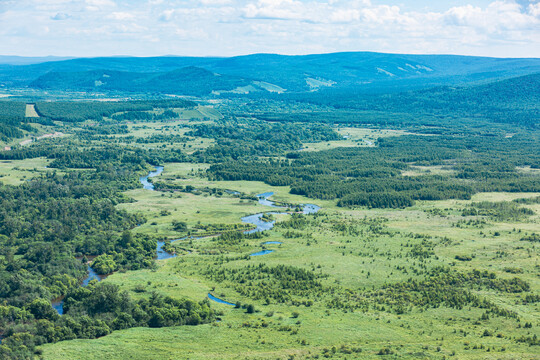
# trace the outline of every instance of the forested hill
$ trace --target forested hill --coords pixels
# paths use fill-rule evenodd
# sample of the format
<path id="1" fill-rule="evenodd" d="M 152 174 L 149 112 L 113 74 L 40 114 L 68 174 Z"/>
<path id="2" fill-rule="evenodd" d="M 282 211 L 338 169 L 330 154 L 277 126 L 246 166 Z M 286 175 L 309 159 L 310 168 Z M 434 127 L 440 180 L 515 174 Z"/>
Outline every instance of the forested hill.
<path id="1" fill-rule="evenodd" d="M 263 104 L 256 109 L 252 105 L 250 115 L 262 120 L 275 121 L 294 121 L 309 122 L 318 119 L 324 121 L 344 124 L 355 123 L 397 127 L 410 126 L 427 126 L 430 132 L 460 131 L 471 125 L 512 124 L 529 128 L 538 128 L 540 124 L 540 72 L 532 74 L 494 81 L 480 85 L 438 86 L 425 89 L 379 94 L 367 94 L 360 89 L 324 89 L 316 92 L 276 94 L 268 95 L 272 100 L 279 100 L 293 104 L 303 103 L 305 107 L 322 106 L 322 110 L 298 111 L 284 115 L 272 113 L 265 104 L 269 99 L 259 100 L 256 94 L 247 95 L 253 102 Z M 246 108 L 240 108 L 235 115 L 245 116 Z"/>
<path id="2" fill-rule="evenodd" d="M 442 55 L 408 55 L 359 52 L 296 56 L 289 56 L 270 54 L 258 54 L 226 58 L 166 57 L 137 58 L 133 57 L 83 58 L 16 66 L 11 64 L 0 65 L 0 85 L 11 86 L 39 86 L 55 77 L 68 81 L 57 73 L 74 73 L 68 76 L 74 82 L 76 76 L 80 76 L 81 84 L 105 70 L 113 73 L 124 79 L 129 78 L 134 82 L 142 78 L 146 81 L 150 78 L 187 69 L 199 68 L 228 77 L 226 81 L 238 81 L 244 86 L 247 79 L 263 82 L 270 86 L 276 86 L 289 92 L 308 92 L 331 87 L 336 89 L 357 88 L 370 92 L 432 87 L 438 85 L 450 85 L 484 81 L 492 81 L 507 77 L 526 75 L 540 71 L 540 59 L 507 59 Z M 199 72 L 201 82 L 209 80 L 209 74 Z"/>
<path id="3" fill-rule="evenodd" d="M 426 113 L 457 116 L 474 117 L 480 116 L 500 122 L 538 124 L 540 116 L 540 72 L 538 73 L 501 80 L 482 85 L 453 87 L 449 86 L 443 86 L 426 89 L 392 94 L 374 95 L 367 95 L 359 91 L 324 91 L 298 96 L 291 95 L 289 99 L 298 99 L 312 103 L 328 105 L 343 108 L 362 110 L 373 110 L 400 113 Z"/>
<path id="4" fill-rule="evenodd" d="M 82 72 L 50 72 L 33 81 L 30 86 L 36 88 L 45 89 L 83 91 L 102 91 L 106 90 L 119 91 L 152 92 L 168 93 L 197 96 L 206 95 L 218 90 L 231 91 L 237 88 L 250 85 L 252 81 L 233 76 L 216 74 L 204 69 L 191 66 L 167 72 L 151 73 L 142 73 L 102 70 L 97 70 Z"/>

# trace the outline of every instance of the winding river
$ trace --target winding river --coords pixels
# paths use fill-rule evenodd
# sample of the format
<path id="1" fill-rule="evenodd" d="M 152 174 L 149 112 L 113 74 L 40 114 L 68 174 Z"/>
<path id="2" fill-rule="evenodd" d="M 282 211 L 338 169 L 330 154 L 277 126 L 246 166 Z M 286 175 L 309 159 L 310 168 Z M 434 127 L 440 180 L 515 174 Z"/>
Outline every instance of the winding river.
<path id="1" fill-rule="evenodd" d="M 144 188 L 148 190 L 154 190 L 154 185 L 147 179 L 157 176 L 161 174 L 164 168 L 163 166 L 155 166 L 156 170 L 152 171 L 146 176 L 140 177 L 139 179 Z M 98 275 L 93 268 L 89 265 L 87 265 L 87 277 L 82 280 L 81 286 L 86 287 L 93 280 L 101 281 L 107 277 L 107 275 Z M 64 304 L 64 297 L 62 296 L 50 302 L 52 306 L 61 316 L 64 312 L 63 306 Z M 166 252 L 162 248 L 164 241 L 160 245 L 158 241 L 157 253 L 158 259 L 162 258 L 165 259 L 174 256 Z"/>
<path id="2" fill-rule="evenodd" d="M 227 305 L 235 306 L 236 305 L 232 303 L 221 299 L 216 297 L 210 293 L 208 293 L 208 298 L 216 302 Z"/>
<path id="3" fill-rule="evenodd" d="M 290 214 L 287 212 L 284 211 L 280 212 L 275 212 L 259 213 L 242 217 L 240 221 L 254 225 L 256 228 L 243 232 L 247 234 L 265 231 L 272 229 L 275 225 L 275 221 L 266 221 L 262 220 L 263 215 L 268 214 L 276 215 L 281 214 Z M 273 201 L 268 199 L 275 193 L 271 192 L 268 192 L 257 195 L 258 201 L 260 204 L 278 209 L 288 209 L 288 207 L 278 205 Z M 157 241 L 157 260 L 163 260 L 176 257 L 176 254 L 171 254 L 162 249 L 166 241 Z M 319 206 L 312 204 L 300 204 L 303 214 L 312 214 L 317 212 L 321 209 Z M 263 250 L 249 255 L 252 256 L 266 255 L 274 251 L 272 250 Z M 262 245 L 281 244 L 281 242 L 268 241 Z M 174 242 L 187 239 L 188 237 L 178 239 L 170 240 L 170 244 Z M 234 192 L 229 190 L 229 193 L 239 193 L 235 191 Z M 157 167 L 155 168 L 161 168 L 160 174 L 163 169 L 163 167 Z M 146 188 L 149 190 L 154 190 L 152 185 L 152 188 Z M 157 171 L 152 173 L 158 173 Z M 193 239 L 197 239 L 194 236 Z"/>
<path id="4" fill-rule="evenodd" d="M 260 213 L 246 216 L 240 219 L 243 222 L 252 224 L 256 226 L 256 228 L 252 230 L 247 231 L 244 233 L 251 233 L 260 232 L 272 229 L 275 225 L 275 221 L 266 222 L 262 220 L 263 215 L 268 214 L 274 215 L 283 214 L 289 214 L 289 212 L 274 212 Z M 257 195 L 258 201 L 261 205 L 267 206 L 280 209 L 288 209 L 288 207 L 278 205 L 273 201 L 268 199 L 275 193 L 271 192 L 267 192 L 262 194 Z M 312 204 L 302 204 L 298 205 L 302 210 L 302 214 L 312 214 L 317 212 L 321 209 L 319 206 Z M 265 244 L 271 244 L 275 242 L 268 242 Z"/>
<path id="5" fill-rule="evenodd" d="M 263 215 L 268 214 L 276 215 L 279 214 L 289 214 L 285 211 L 275 212 L 260 213 L 246 216 L 241 218 L 242 222 L 255 225 L 255 228 L 243 233 L 252 233 L 266 231 L 272 229 L 275 224 L 275 220 L 267 222 L 262 220 Z M 145 190 L 155 191 L 155 187 L 148 179 L 159 175 L 164 171 L 164 166 L 155 166 L 156 170 L 150 171 L 148 175 L 139 178 L 139 179 Z M 273 208 L 285 210 L 289 208 L 278 205 L 273 201 L 268 199 L 275 193 L 271 192 L 268 192 L 257 195 L 258 201 L 262 205 L 268 206 Z M 98 275 L 90 265 L 87 265 L 88 276 L 82 281 L 81 286 L 85 287 L 93 280 L 102 281 L 107 275 Z M 165 241 L 158 241 L 156 251 L 157 260 L 163 260 L 175 257 L 178 255 L 166 252 L 163 248 Z M 312 204 L 299 204 L 303 214 L 313 214 L 320 210 L 319 206 Z M 52 301 L 52 305 L 60 315 L 62 315 L 64 302 L 62 297 Z M 216 302 L 228 305 L 234 306 L 234 304 L 218 298 L 208 292 L 208 298 Z M 275 250 L 262 249 L 261 251 L 250 254 L 250 256 L 259 256 L 272 253 Z M 278 241 L 268 241 L 261 244 L 264 245 L 278 245 L 282 243 Z M 241 194 L 236 191 L 228 190 L 227 193 L 234 194 Z M 182 238 L 170 241 L 171 243 L 189 238 L 189 237 Z M 191 238 L 197 239 L 195 236 Z"/>
<path id="6" fill-rule="evenodd" d="M 160 175 L 164 169 L 164 167 L 162 166 L 155 166 L 156 170 L 154 171 L 149 172 L 148 176 L 140 177 L 140 179 L 139 179 L 145 190 L 154 190 L 154 185 L 149 181 L 149 177 L 150 178 Z"/>
<path id="7" fill-rule="evenodd" d="M 86 287 L 91 282 L 89 281 L 95 280 L 100 281 L 107 277 L 107 275 L 98 275 L 90 265 L 87 265 L 87 272 L 88 274 L 86 278 L 84 278 L 81 284 L 82 287 Z M 64 296 L 54 299 L 51 303 L 52 307 L 59 313 L 57 314 L 63 315 L 64 311 L 63 307 L 64 303 Z"/>
<path id="8" fill-rule="evenodd" d="M 243 233 L 251 233 L 260 232 L 272 229 L 275 224 L 275 220 L 268 222 L 262 220 L 263 215 L 268 214 L 276 215 L 277 214 L 289 214 L 289 212 L 269 212 L 265 213 L 260 213 L 246 216 L 241 218 L 242 222 L 252 224 L 256 226 L 256 228 L 252 230 L 246 231 Z M 268 199 L 275 193 L 271 192 L 267 192 L 262 194 L 257 195 L 258 201 L 260 204 L 271 207 L 281 209 L 288 209 L 288 207 L 280 206 L 273 201 Z M 303 214 L 312 214 L 317 212 L 321 209 L 319 206 L 312 204 L 300 204 Z M 210 293 L 208 293 L 208 298 L 216 302 L 227 305 L 235 306 L 235 304 L 216 297 Z M 250 257 L 266 255 L 274 252 L 274 250 L 264 249 L 260 251 L 250 254 Z M 279 245 L 283 242 L 275 241 L 262 242 L 262 245 Z"/>

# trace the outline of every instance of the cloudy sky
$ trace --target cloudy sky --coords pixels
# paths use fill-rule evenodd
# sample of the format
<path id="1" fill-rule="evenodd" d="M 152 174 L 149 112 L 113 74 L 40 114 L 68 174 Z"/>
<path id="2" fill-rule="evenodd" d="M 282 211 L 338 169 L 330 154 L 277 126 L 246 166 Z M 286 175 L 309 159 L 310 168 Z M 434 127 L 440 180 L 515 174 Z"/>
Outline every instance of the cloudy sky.
<path id="1" fill-rule="evenodd" d="M 122 55 L 148 56 L 161 55 L 225 56 L 265 52 L 287 54 L 319 53 L 341 51 L 370 51 L 400 53 L 443 53 L 508 57 L 540 57 L 540 0 L 282 0 L 0 0 L 0 55 L 40 56 L 50 55 L 69 56 L 99 56 Z"/>

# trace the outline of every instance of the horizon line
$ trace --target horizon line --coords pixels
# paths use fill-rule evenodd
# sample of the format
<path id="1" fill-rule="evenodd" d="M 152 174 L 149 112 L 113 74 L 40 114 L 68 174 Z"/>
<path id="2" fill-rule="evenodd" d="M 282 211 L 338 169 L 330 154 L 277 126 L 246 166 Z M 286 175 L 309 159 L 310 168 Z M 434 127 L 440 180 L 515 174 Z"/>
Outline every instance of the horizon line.
<path id="1" fill-rule="evenodd" d="M 32 59 L 41 58 L 62 58 L 62 60 L 109 58 L 162 58 L 169 57 L 192 58 L 231 58 L 252 56 L 259 55 L 270 55 L 288 57 L 296 57 L 325 55 L 346 54 L 361 54 L 359 53 L 372 54 L 399 55 L 406 56 L 444 56 L 467 57 L 482 58 L 505 59 L 540 59 L 540 57 L 514 57 L 510 56 L 506 57 L 482 55 L 473 55 L 449 53 L 416 53 L 384 52 L 358 50 L 360 51 L 337 51 L 316 53 L 298 54 L 271 53 L 269 52 L 258 52 L 225 56 L 215 55 L 182 55 L 174 54 L 152 55 L 131 55 L 121 54 L 107 55 L 85 56 L 59 55 L 34 55 L 30 56 L 9 54 L 0 54 L 0 57 L 8 57 Z"/>

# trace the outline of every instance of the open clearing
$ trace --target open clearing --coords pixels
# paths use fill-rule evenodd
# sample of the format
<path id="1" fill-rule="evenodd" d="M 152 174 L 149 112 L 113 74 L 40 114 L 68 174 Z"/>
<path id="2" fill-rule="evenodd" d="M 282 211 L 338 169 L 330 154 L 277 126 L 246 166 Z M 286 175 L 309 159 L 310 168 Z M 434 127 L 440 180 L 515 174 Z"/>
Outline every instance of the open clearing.
<path id="1" fill-rule="evenodd" d="M 326 150 L 339 147 L 375 147 L 378 139 L 381 138 L 393 136 L 407 135 L 411 134 L 405 131 L 399 130 L 375 129 L 342 127 L 335 128 L 339 134 L 343 136 L 342 140 L 313 143 L 304 143 L 302 151 L 317 151 Z"/>
<path id="2" fill-rule="evenodd" d="M 39 117 L 38 113 L 36 112 L 35 105 L 33 104 L 26 104 L 25 117 Z"/>
<path id="3" fill-rule="evenodd" d="M 35 159 L 17 160 L 0 160 L 0 182 L 9 185 L 19 185 L 23 182 L 31 178 L 39 176 L 42 173 L 47 171 L 47 164 L 51 161 L 44 158 L 33 158 Z"/>

